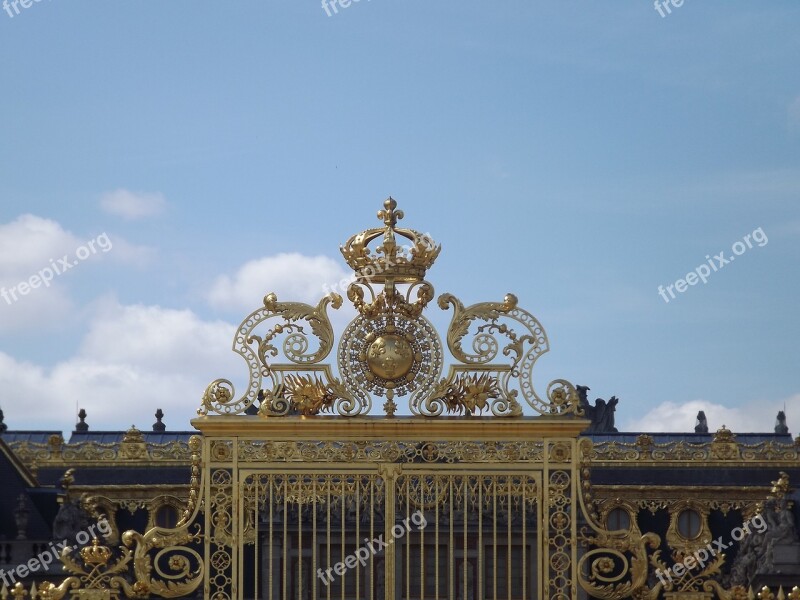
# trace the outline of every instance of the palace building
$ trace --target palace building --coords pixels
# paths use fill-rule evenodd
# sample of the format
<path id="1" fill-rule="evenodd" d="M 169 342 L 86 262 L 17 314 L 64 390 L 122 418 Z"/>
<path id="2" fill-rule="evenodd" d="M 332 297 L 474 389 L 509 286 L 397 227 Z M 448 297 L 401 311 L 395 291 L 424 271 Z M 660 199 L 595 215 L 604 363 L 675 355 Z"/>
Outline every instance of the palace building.
<path id="1" fill-rule="evenodd" d="M 356 276 L 345 296 L 329 293 L 315 305 L 279 300 L 273 292 L 231 333 L 248 375 L 248 386 L 238 393 L 229 379 L 214 379 L 204 393 L 198 417 L 180 431 L 167 431 L 160 409 L 151 430 L 94 432 L 84 411 L 68 441 L 57 431 L 19 431 L 0 421 L 0 600 L 175 598 L 294 600 L 336 599 L 565 600 L 800 598 L 800 554 L 793 483 L 800 480 L 800 439 L 791 438 L 782 412 L 772 433 L 733 432 L 699 414 L 693 431 L 673 433 L 618 432 L 614 425 L 617 398 L 590 400 L 589 388 L 560 378 L 538 391 L 533 381 L 535 361 L 550 349 L 544 327 L 509 294 L 500 300 L 466 306 L 451 292 L 436 296 L 426 277 L 442 248 L 428 235 L 398 226 L 404 216 L 391 197 L 378 214 L 381 226 L 353 235 L 340 249 Z M 358 313 L 343 332 L 335 332 L 328 315 L 348 301 Z M 440 333 L 426 316 L 435 310 L 450 312 L 450 326 Z"/>

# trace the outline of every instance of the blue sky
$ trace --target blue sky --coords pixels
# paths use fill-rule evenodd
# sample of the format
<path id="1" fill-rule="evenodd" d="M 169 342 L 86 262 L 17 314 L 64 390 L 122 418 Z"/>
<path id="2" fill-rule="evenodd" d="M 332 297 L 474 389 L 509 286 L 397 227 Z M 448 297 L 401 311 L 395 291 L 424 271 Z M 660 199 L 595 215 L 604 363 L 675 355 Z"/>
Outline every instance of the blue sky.
<path id="1" fill-rule="evenodd" d="M 412 0 L 361 0 L 328 16 L 318 1 L 161 2 L 45 0 L 0 11 L 0 81 L 5 119 L 0 120 L 0 284 L 8 289 L 93 240 L 97 251 L 49 284 L 0 306 L 0 404 L 10 428 L 72 429 L 78 405 L 86 409 L 93 429 L 148 428 L 160 406 L 169 428 L 186 429 L 207 383 L 220 376 L 242 381 L 245 366 L 229 351 L 234 328 L 272 290 L 282 299 L 315 302 L 323 287 L 348 273 L 337 248 L 354 232 L 376 225 L 375 213 L 390 193 L 407 214 L 403 224 L 432 234 L 444 249 L 428 277 L 438 293 L 453 292 L 467 303 L 499 300 L 510 290 L 546 326 L 552 350 L 536 364 L 538 388 L 558 376 L 591 387 L 590 398 L 618 396 L 617 423 L 624 430 L 690 431 L 698 409 L 705 409 L 711 428 L 771 431 L 777 410 L 786 405 L 791 432 L 800 429 L 800 383 L 798 379 L 800 216 L 800 8 L 794 0 L 768 2 L 689 0 L 662 18 L 651 2 L 428 2 Z M 657 292 L 690 272 L 760 228 L 765 240 L 666 303 Z M 113 246 L 105 252 L 99 246 L 103 233 Z"/>

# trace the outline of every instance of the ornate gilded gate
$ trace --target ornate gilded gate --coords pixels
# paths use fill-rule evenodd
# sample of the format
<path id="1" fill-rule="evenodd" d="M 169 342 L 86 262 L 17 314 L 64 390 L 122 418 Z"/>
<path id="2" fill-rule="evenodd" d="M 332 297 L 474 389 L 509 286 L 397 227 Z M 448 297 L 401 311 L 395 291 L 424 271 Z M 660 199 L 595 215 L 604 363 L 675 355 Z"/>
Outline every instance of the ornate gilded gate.
<path id="1" fill-rule="evenodd" d="M 424 277 L 441 250 L 428 235 L 396 226 L 403 215 L 390 198 L 378 214 L 384 226 L 352 236 L 341 251 L 356 274 L 346 293 L 358 313 L 338 341 L 338 379 L 324 361 L 335 345 L 327 308 L 342 306 L 342 297 L 330 293 L 316 306 L 279 302 L 273 293 L 242 323 L 233 345 L 249 366 L 250 382 L 240 399 L 228 380 L 215 380 L 206 391 L 200 418 L 192 422 L 204 439 L 205 554 L 208 559 L 204 596 L 222 600 L 238 598 L 451 598 L 550 598 L 560 600 L 576 596 L 578 436 L 587 423 L 580 417 L 575 387 L 563 380 L 553 381 L 544 400 L 535 393 L 532 377 L 534 363 L 549 347 L 543 327 L 508 294 L 503 302 L 465 306 L 450 293 L 438 297 L 440 309 L 454 309 L 446 345 L 455 362 L 443 378 L 445 349 L 435 328 L 422 314 L 435 293 Z M 384 397 L 384 417 L 369 417 L 374 397 Z M 408 395 L 410 416 L 397 416 L 396 398 Z M 543 417 L 522 417 L 522 400 Z M 367 247 L 375 239 L 382 241 L 373 252 Z M 478 418 L 484 410 L 494 417 Z"/>
<path id="2" fill-rule="evenodd" d="M 202 435 L 191 438 L 192 475 L 189 505 L 177 528 L 123 533 L 123 546 L 114 552 L 100 543 L 67 552 L 61 560 L 72 574 L 59 585 L 44 584 L 31 596 L 43 600 L 116 600 L 120 598 L 187 597 L 202 589 L 203 597 L 214 600 L 422 599 L 473 600 L 563 600 L 591 596 L 619 600 L 642 590 L 648 574 L 647 547 L 657 545 L 659 536 L 607 531 L 595 523 L 588 491 L 588 440 L 578 436 L 586 426 L 575 387 L 566 380 L 551 381 L 543 398 L 533 386 L 533 364 L 550 348 L 542 325 L 509 294 L 501 301 L 464 306 L 453 294 L 439 295 L 438 308 L 453 311 L 445 345 L 424 313 L 435 294 L 424 277 L 441 250 L 428 235 L 396 226 L 403 215 L 390 197 L 378 215 L 384 226 L 353 235 L 340 250 L 356 275 L 345 291 L 357 314 L 339 337 L 335 368 L 325 361 L 335 347 L 334 329 L 326 311 L 342 307 L 343 297 L 331 292 L 314 305 L 280 302 L 272 292 L 237 328 L 232 348 L 245 359 L 250 378 L 240 397 L 229 380 L 216 379 L 206 389 L 195 425 Z M 396 399 L 408 397 L 408 414 L 401 417 Z M 373 399 L 383 399 L 383 415 L 372 415 Z M 523 416 L 524 404 L 538 416 Z M 13 593 L 23 600 L 27 592 L 21 588 Z M 444 372 L 447 351 L 453 362 Z"/>
<path id="3" fill-rule="evenodd" d="M 242 429 L 236 418 L 216 418 L 202 424 L 207 455 L 205 555 L 209 557 L 204 597 L 281 599 L 296 598 L 573 598 L 577 589 L 572 570 L 577 561 L 576 469 L 573 460 L 578 450 L 575 437 L 565 437 L 565 422 L 542 424 L 535 421 L 424 421 L 399 417 L 377 421 L 360 418 L 341 424 L 290 417 L 279 423 L 264 419 Z M 580 422 L 572 422 L 573 433 L 580 428 Z"/>

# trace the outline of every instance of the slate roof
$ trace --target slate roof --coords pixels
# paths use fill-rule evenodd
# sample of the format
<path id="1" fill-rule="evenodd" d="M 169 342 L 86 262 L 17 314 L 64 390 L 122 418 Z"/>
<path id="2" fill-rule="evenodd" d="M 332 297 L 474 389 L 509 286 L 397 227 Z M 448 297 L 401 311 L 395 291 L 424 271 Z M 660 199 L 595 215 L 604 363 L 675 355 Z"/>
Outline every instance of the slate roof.
<path id="1" fill-rule="evenodd" d="M 715 433 L 676 432 L 670 433 L 629 432 L 615 433 L 584 433 L 583 436 L 591 438 L 595 443 L 604 442 L 614 442 L 631 444 L 635 443 L 638 437 L 643 434 L 651 436 L 655 444 L 662 444 L 681 441 L 688 443 L 697 444 L 707 443 L 713 441 Z M 771 441 L 775 443 L 792 444 L 794 439 L 791 434 L 777 434 L 773 432 L 763 433 L 745 433 L 733 432 L 738 443 L 748 445 Z"/>
<path id="2" fill-rule="evenodd" d="M 4 440 L 6 443 L 17 442 L 21 442 L 38 443 L 43 444 L 48 442 L 51 436 L 56 435 L 60 436 L 63 432 L 59 431 L 48 431 L 37 430 L 33 431 L 7 431 L 3 433 L 0 433 L 0 439 Z"/>
<path id="3" fill-rule="evenodd" d="M 68 444 L 91 442 L 105 444 L 121 443 L 126 433 L 125 431 L 89 431 L 87 432 L 72 432 Z M 198 431 L 169 431 L 163 432 L 141 431 L 144 441 L 148 443 L 163 444 L 179 441 L 187 442 L 192 435 L 197 435 Z"/>

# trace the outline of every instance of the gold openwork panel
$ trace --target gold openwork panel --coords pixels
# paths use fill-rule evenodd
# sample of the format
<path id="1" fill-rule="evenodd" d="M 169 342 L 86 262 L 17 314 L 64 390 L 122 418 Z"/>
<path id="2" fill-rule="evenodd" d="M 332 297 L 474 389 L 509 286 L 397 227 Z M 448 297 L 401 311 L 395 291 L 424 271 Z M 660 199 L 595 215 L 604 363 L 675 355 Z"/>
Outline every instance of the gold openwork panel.
<path id="1" fill-rule="evenodd" d="M 553 504 L 552 514 L 562 514 L 569 502 L 560 499 L 572 478 L 563 472 L 547 477 L 557 483 L 543 484 L 543 472 L 526 468 L 492 468 L 479 464 L 453 466 L 418 464 L 329 465 L 323 470 L 309 464 L 291 468 L 272 465 L 266 469 L 242 469 L 238 472 L 225 469 L 212 470 L 209 488 L 212 509 L 207 513 L 209 570 L 205 596 L 219 600 L 238 598 L 262 598 L 270 600 L 362 598 L 372 600 L 425 598 L 438 599 L 548 598 L 543 586 L 563 584 L 569 590 L 571 551 L 553 555 L 544 541 L 550 536 L 553 547 L 570 543 L 561 533 L 571 524 L 572 516 L 543 525 L 548 503 Z"/>

